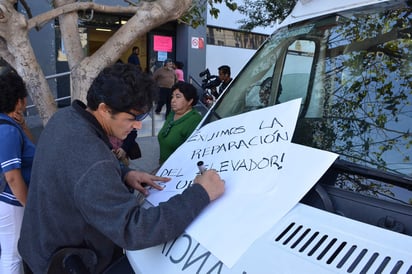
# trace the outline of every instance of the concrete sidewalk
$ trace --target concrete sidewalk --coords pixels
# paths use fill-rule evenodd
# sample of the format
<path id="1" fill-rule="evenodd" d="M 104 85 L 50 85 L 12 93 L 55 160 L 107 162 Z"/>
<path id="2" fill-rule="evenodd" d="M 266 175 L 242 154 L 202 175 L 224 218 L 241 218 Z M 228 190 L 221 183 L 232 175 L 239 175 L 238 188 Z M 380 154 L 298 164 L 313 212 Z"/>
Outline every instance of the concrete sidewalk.
<path id="1" fill-rule="evenodd" d="M 142 153 L 142 157 L 138 159 L 130 161 L 130 168 L 135 169 L 139 171 L 144 171 L 150 173 L 159 167 L 159 147 L 157 137 L 148 136 L 144 137 L 137 137 L 137 143 L 138 143 Z"/>

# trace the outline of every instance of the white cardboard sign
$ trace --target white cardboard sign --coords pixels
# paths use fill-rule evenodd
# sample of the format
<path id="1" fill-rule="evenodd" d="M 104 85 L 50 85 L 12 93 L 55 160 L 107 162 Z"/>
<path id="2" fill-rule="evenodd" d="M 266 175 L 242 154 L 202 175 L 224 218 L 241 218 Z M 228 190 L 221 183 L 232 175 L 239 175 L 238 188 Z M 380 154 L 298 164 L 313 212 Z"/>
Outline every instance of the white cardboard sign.
<path id="1" fill-rule="evenodd" d="M 163 191 L 152 190 L 147 200 L 156 205 L 181 192 L 192 184 L 194 177 L 198 174 L 197 161 L 203 161 L 207 167 L 217 170 L 226 183 L 226 189 L 223 196 L 210 204 L 188 228 L 186 232 L 194 238 L 227 266 L 231 268 L 246 250 L 289 211 L 319 179 L 336 158 L 336 154 L 302 146 L 291 143 L 292 137 L 300 107 L 300 98 L 286 103 L 219 120 L 206 125 L 194 133 L 164 164 L 156 175 L 171 177 L 171 181 L 165 184 Z"/>

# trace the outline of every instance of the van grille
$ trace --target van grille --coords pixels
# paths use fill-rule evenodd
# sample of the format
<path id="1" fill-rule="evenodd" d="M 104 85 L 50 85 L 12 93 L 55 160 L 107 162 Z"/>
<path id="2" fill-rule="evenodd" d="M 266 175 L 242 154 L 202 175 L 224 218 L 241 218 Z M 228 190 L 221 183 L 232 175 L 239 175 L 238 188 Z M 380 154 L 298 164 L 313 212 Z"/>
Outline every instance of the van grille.
<path id="1" fill-rule="evenodd" d="M 318 264 L 321 263 L 328 267 L 332 267 L 336 272 L 351 273 L 403 273 L 412 274 L 412 267 L 411 263 L 412 259 L 411 257 L 408 263 L 403 260 L 362 245 L 357 243 L 339 239 L 339 238 L 322 232 L 307 226 L 292 222 L 280 233 L 275 238 L 274 242 L 288 248 L 292 252 L 301 256 L 305 256 L 307 259 L 312 260 Z"/>

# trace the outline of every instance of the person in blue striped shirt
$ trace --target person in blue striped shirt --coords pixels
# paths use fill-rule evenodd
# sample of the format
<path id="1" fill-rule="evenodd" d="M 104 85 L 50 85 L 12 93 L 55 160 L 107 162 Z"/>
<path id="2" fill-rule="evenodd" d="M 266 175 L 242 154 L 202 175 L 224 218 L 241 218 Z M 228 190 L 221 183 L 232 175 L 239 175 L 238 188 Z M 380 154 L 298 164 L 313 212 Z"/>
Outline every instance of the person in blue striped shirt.
<path id="1" fill-rule="evenodd" d="M 17 243 L 20 236 L 20 232 L 30 179 L 32 162 L 34 157 L 35 149 L 30 132 L 25 123 L 24 114 L 27 102 L 27 91 L 24 83 L 20 76 L 14 71 L 10 69 L 0 76 L 0 164 L 1 170 L 0 217 L 0 245 L 1 249 L 0 262 L 0 273 L 19 274 L 24 273 L 22 259 L 17 249 Z"/>

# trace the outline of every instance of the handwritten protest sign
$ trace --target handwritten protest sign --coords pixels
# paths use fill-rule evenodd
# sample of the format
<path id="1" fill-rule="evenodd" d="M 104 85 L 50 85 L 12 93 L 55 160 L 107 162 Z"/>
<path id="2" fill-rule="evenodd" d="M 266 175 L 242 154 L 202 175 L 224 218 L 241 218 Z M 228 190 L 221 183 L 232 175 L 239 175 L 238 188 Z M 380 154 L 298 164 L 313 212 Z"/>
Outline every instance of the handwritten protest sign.
<path id="1" fill-rule="evenodd" d="M 230 268 L 252 243 L 271 227 L 293 207 L 316 182 L 336 158 L 335 154 L 293 144 L 291 140 L 300 108 L 300 98 L 286 103 L 219 120 L 209 124 L 196 131 L 164 164 L 156 175 L 171 177 L 171 181 L 165 184 L 163 191 L 152 191 L 148 198 L 149 202 L 156 205 L 181 192 L 192 184 L 194 178 L 198 173 L 197 162 L 201 160 L 205 163 L 206 167 L 215 169 L 226 182 L 226 190 L 223 196 L 209 205 L 186 231 Z"/>
<path id="2" fill-rule="evenodd" d="M 156 205 L 161 202 L 182 191 L 191 185 L 194 178 L 198 173 L 197 162 L 201 160 L 205 163 L 206 168 L 217 170 L 223 179 L 227 180 L 226 193 L 244 190 L 237 186 L 241 183 L 251 186 L 248 191 L 260 192 L 259 188 L 264 190 L 266 181 L 255 184 L 245 181 L 245 176 L 263 176 L 275 172 L 283 167 L 283 163 L 287 148 L 286 144 L 290 143 L 294 129 L 300 103 L 297 99 L 294 103 L 284 104 L 280 107 L 272 107 L 256 111 L 252 116 L 248 113 L 225 119 L 219 120 L 205 126 L 196 132 L 174 153 L 168 159 L 159 170 L 157 175 L 170 177 L 173 179 L 164 185 L 164 190 L 160 192 L 155 191 L 148 197 L 148 201 Z"/>

